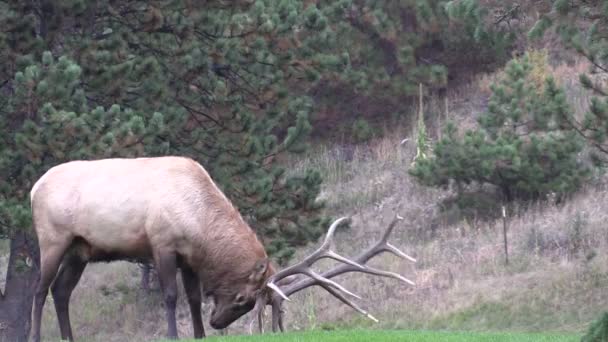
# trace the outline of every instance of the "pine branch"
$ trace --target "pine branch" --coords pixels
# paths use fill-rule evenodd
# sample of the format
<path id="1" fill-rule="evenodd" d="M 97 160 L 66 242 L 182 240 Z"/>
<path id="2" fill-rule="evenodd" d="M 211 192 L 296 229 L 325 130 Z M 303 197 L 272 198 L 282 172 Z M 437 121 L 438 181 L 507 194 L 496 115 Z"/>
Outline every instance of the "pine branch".
<path id="1" fill-rule="evenodd" d="M 565 122 L 582 137 L 603 153 L 608 154 L 608 147 L 604 147 L 602 144 L 592 137 L 585 134 L 582 128 L 580 128 L 580 123 L 577 122 L 576 119 L 572 118 L 573 119 L 564 118 Z"/>
<path id="2" fill-rule="evenodd" d="M 594 66 L 602 71 L 602 72 L 607 73 L 608 73 L 608 67 L 606 67 L 598 63 L 595 58 L 585 51 L 581 49 L 580 53 Z"/>
<path id="3" fill-rule="evenodd" d="M 388 62 L 383 66 L 387 69 L 395 70 L 399 73 L 401 73 L 402 69 L 398 62 L 397 53 L 397 48 L 395 43 L 384 37 L 368 23 L 361 20 L 362 14 L 351 11 L 347 16 L 347 20 L 351 25 L 362 33 L 369 36 L 372 43 L 382 50 Z"/>
<path id="4" fill-rule="evenodd" d="M 494 23 L 494 26 L 497 26 L 502 22 L 508 19 L 510 20 L 516 18 L 518 13 L 517 13 L 520 9 L 520 4 L 516 3 L 513 7 L 503 13 L 502 15 L 498 16 Z M 509 25 L 511 23 L 507 22 L 508 26 Z"/>
<path id="5" fill-rule="evenodd" d="M 182 100 L 177 97 L 173 98 L 182 106 L 192 114 L 194 114 L 193 117 L 203 128 L 204 124 L 195 116 L 198 115 L 203 117 L 222 129 L 230 133 L 236 134 L 243 133 L 243 130 L 234 130 L 228 127 L 222 123 L 217 119 L 213 118 L 211 115 L 196 109 L 193 107 L 187 104 Z"/>

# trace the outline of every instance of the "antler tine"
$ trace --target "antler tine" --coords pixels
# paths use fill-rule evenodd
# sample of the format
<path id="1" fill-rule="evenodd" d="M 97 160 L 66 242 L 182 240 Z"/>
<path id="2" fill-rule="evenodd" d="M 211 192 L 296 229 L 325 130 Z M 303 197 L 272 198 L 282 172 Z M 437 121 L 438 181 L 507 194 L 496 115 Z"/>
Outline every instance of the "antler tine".
<path id="1" fill-rule="evenodd" d="M 273 290 L 280 295 L 283 299 L 287 301 L 291 301 L 286 294 L 284 294 L 282 290 L 281 290 L 272 280 L 267 283 L 267 286 Z"/>
<path id="2" fill-rule="evenodd" d="M 358 312 L 364 315 L 377 323 L 379 321 L 378 320 L 366 311 L 360 307 L 355 303 L 345 297 L 339 292 L 336 291 L 332 288 L 324 284 L 320 284 L 320 286 L 324 288 L 324 289 L 344 303 L 352 308 Z"/>
<path id="3" fill-rule="evenodd" d="M 333 242 L 333 238 L 335 231 L 339 225 L 346 221 L 350 221 L 350 218 L 346 217 L 341 217 L 333 222 L 327 232 L 324 242 L 319 249 L 320 250 L 326 248 Z"/>
<path id="4" fill-rule="evenodd" d="M 382 237 L 374 247 L 370 251 L 372 254 L 370 258 L 384 251 L 391 253 L 401 258 L 409 260 L 413 262 L 417 262 L 416 259 L 406 254 L 388 242 L 388 239 L 392 233 L 395 227 L 398 222 L 403 220 L 403 217 L 396 215 L 387 228 Z"/>
<path id="5" fill-rule="evenodd" d="M 338 289 L 343 292 L 352 296 L 358 299 L 361 299 L 361 297 L 349 291 L 345 288 L 339 284 L 333 281 L 322 276 L 311 270 L 307 270 L 309 271 L 305 273 L 308 275 L 313 279 L 322 284 L 326 285 L 330 285 Z"/>
<path id="6" fill-rule="evenodd" d="M 268 282 L 267 286 L 279 294 L 284 300 L 289 300 L 282 290 L 277 286 L 275 282 L 294 274 L 299 273 L 306 274 L 318 282 L 323 284 L 330 285 L 347 294 L 359 299 L 360 297 L 349 291 L 341 285 L 322 276 L 313 271 L 310 266 L 320 259 L 325 258 L 331 258 L 344 263 L 361 270 L 365 270 L 365 267 L 354 261 L 348 259 L 338 254 L 331 250 L 331 246 L 335 231 L 339 225 L 345 221 L 350 219 L 346 217 L 341 217 L 333 222 L 330 227 L 323 243 L 316 251 L 312 253 L 303 260 L 274 274 Z"/>
<path id="7" fill-rule="evenodd" d="M 414 258 L 406 254 L 394 246 L 387 242 L 384 247 L 384 250 L 404 259 L 410 260 L 414 263 L 418 261 Z"/>
<path id="8" fill-rule="evenodd" d="M 394 219 L 391 222 L 384 233 L 382 239 L 379 241 L 383 242 L 387 242 L 394 229 L 394 228 L 398 222 L 403 220 L 403 217 L 399 216 L 401 215 L 396 215 Z"/>
<path id="9" fill-rule="evenodd" d="M 344 257 L 334 252 L 331 248 L 333 241 L 334 234 L 336 229 L 342 222 L 346 221 L 350 221 L 350 219 L 346 217 L 342 217 L 333 222 L 329 229 L 325 239 L 322 245 L 318 248 L 316 252 L 312 254 L 308 259 L 307 257 L 308 266 L 310 266 L 316 261 L 323 258 L 331 258 L 338 261 L 348 264 L 361 269 L 364 269 L 365 267 L 354 261 Z"/>
<path id="10" fill-rule="evenodd" d="M 330 250 L 326 252 L 325 253 L 324 257 L 331 258 L 335 260 L 340 261 L 346 264 L 350 265 L 359 269 L 365 269 L 365 266 L 362 265 L 354 261 L 344 257 Z"/>
<path id="11" fill-rule="evenodd" d="M 264 296 L 260 296 L 256 299 L 256 303 L 254 308 L 253 311 L 257 317 L 258 325 L 259 332 L 262 334 L 264 333 L 264 325 L 263 323 L 265 314 L 265 310 L 267 302 L 266 297 Z M 254 322 L 255 318 L 251 321 Z"/>
<path id="12" fill-rule="evenodd" d="M 324 257 L 334 257 L 337 255 L 334 253 L 328 253 L 330 250 L 330 245 L 333 240 L 333 236 L 336 229 L 341 223 L 349 219 L 346 217 L 341 217 L 332 223 L 329 229 L 325 239 L 323 243 L 319 248 L 299 262 L 276 273 L 274 275 L 272 278 L 272 282 L 277 281 L 291 275 L 298 273 L 305 273 L 304 270 L 309 267 L 315 262 L 320 259 Z"/>
<path id="13" fill-rule="evenodd" d="M 260 309 L 257 313 L 257 317 L 259 329 L 260 334 L 263 334 L 264 332 L 264 322 L 263 324 L 265 311 L 264 309 Z"/>
<path id="14" fill-rule="evenodd" d="M 412 281 L 396 273 L 387 271 L 380 270 L 370 267 L 366 267 L 366 269 L 364 270 L 356 270 L 363 273 L 364 273 L 381 276 L 400 280 L 405 283 L 415 286 L 416 284 Z"/>
<path id="15" fill-rule="evenodd" d="M 317 249 L 316 254 L 316 260 L 313 261 L 314 258 L 310 258 L 311 262 L 309 266 L 317 260 L 324 258 L 331 258 L 338 261 L 348 264 L 361 269 L 364 269 L 365 267 L 356 262 L 342 256 L 338 254 L 331 250 L 331 246 L 333 242 L 334 234 L 337 228 L 341 223 L 346 221 L 350 221 L 350 218 L 345 217 L 341 217 L 332 223 L 332 224 L 328 230 L 326 237 L 322 245 Z"/>
<path id="16" fill-rule="evenodd" d="M 283 312 L 281 306 L 281 302 L 277 301 L 273 301 L 272 304 L 272 328 L 273 332 L 275 332 L 279 330 L 282 332 L 285 330 L 283 324 Z"/>

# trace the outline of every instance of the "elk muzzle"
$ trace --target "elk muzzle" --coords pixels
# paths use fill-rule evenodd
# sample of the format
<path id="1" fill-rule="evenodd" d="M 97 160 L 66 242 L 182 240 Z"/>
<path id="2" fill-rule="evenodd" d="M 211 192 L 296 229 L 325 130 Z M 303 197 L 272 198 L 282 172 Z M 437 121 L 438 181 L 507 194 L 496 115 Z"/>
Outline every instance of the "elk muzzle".
<path id="1" fill-rule="evenodd" d="M 210 325 L 215 329 L 223 329 L 225 328 L 245 314 L 253 309 L 255 305 L 255 300 L 249 301 L 243 305 L 238 305 L 232 304 L 220 306 L 216 305 L 212 312 L 210 320 Z"/>

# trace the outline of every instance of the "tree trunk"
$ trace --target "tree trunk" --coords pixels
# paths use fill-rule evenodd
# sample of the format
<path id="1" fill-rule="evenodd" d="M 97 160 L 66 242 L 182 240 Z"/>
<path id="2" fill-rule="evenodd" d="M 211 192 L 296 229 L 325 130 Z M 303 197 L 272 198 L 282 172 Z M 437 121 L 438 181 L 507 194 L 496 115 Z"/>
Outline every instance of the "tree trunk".
<path id="1" fill-rule="evenodd" d="M 10 246 L 10 252 L 4 292 L 0 288 L 0 342 L 10 341 L 21 342 L 27 342 L 29 334 L 31 319 L 31 311 L 34 291 L 39 277 L 39 251 L 36 243 L 34 239 L 28 236 L 26 232 L 21 231 L 16 233 L 11 237 Z"/>

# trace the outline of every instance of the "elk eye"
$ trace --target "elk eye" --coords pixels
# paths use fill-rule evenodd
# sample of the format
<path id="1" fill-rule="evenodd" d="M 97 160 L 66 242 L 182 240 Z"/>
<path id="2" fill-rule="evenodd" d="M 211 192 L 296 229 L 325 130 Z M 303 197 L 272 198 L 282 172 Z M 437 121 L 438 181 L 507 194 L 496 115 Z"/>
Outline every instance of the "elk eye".
<path id="1" fill-rule="evenodd" d="M 237 294 L 234 301 L 236 305 L 241 305 L 245 303 L 245 296 L 241 294 Z"/>

